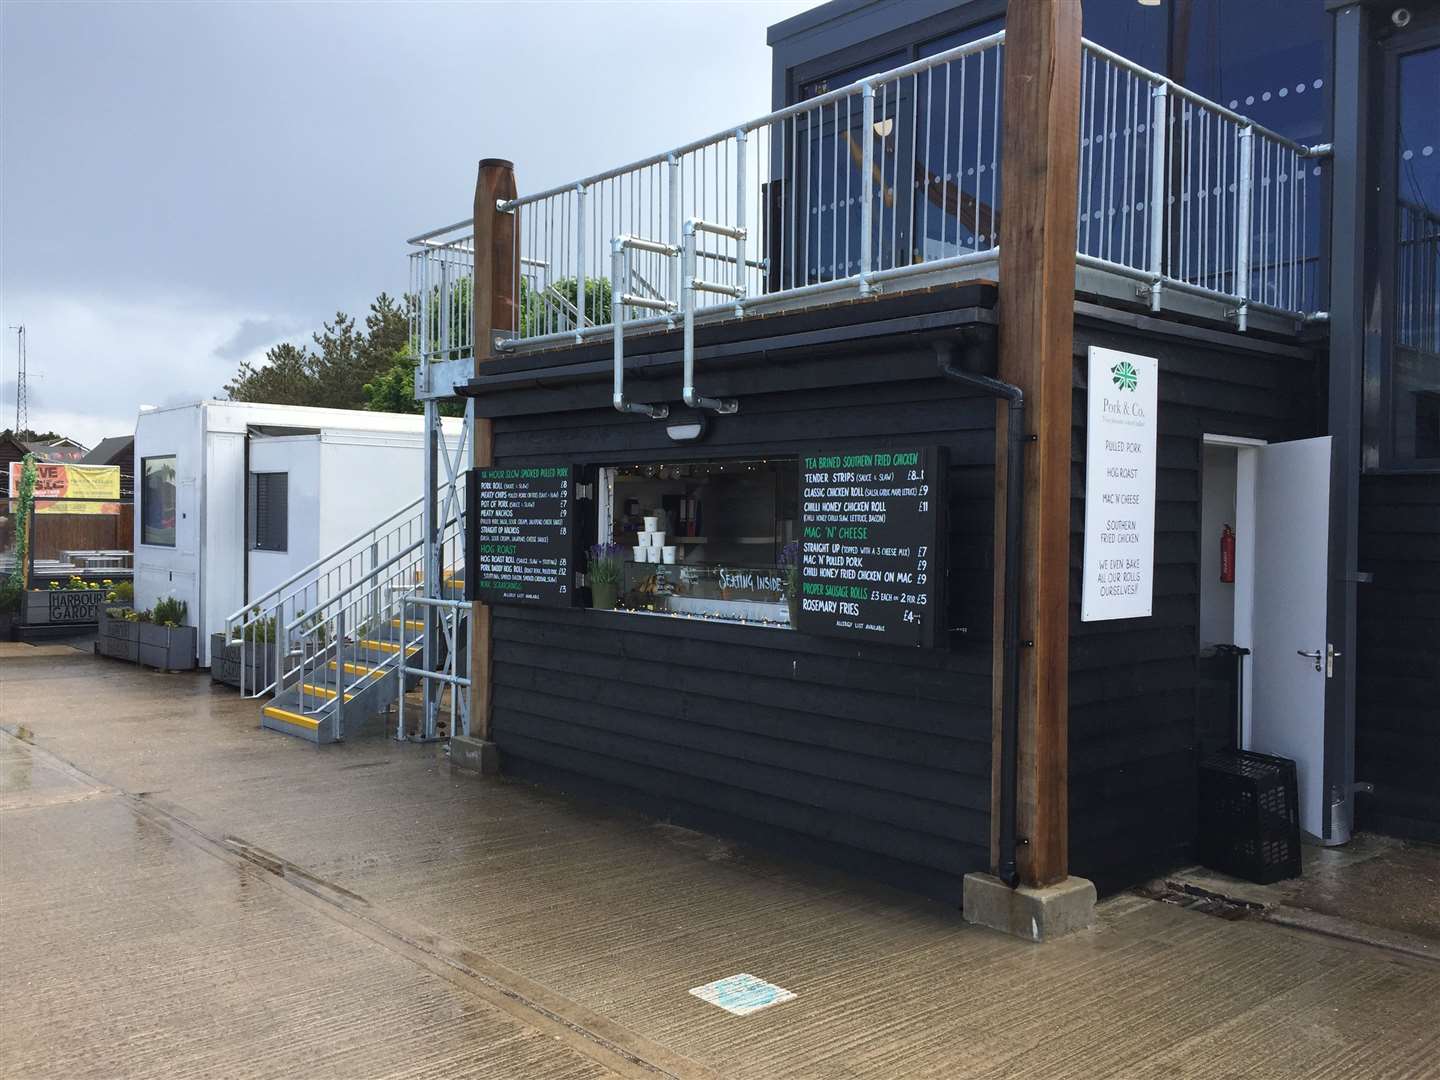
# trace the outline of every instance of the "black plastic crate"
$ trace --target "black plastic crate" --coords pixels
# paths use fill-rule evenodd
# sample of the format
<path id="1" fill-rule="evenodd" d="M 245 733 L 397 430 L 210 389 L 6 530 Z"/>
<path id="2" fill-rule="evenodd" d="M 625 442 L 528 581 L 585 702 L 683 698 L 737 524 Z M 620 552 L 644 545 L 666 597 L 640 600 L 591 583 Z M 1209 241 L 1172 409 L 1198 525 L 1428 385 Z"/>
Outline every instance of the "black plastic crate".
<path id="1" fill-rule="evenodd" d="M 1301 870 L 1298 794 L 1295 763 L 1291 760 L 1248 751 L 1221 750 L 1200 762 L 1198 855 L 1204 866 L 1256 883 L 1267 884 L 1298 876 Z"/>

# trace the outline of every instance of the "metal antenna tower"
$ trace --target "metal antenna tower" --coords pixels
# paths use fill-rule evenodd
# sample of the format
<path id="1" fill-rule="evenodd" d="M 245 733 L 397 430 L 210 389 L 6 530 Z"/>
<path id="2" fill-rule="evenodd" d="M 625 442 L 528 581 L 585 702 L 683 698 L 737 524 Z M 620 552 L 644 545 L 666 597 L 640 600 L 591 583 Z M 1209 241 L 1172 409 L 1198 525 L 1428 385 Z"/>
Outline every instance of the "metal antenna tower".
<path id="1" fill-rule="evenodd" d="M 27 385 L 26 330 L 24 324 L 9 327 L 17 332 L 17 348 L 18 354 L 16 414 L 15 431 L 17 437 L 26 429 L 28 422 Z"/>

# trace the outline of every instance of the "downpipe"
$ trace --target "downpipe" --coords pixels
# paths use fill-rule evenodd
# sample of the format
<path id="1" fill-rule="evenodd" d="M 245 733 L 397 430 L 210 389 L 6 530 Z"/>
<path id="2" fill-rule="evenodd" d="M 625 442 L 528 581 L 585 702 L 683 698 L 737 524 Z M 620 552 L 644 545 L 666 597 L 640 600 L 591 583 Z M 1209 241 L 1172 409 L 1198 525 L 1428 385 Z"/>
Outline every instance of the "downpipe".
<path id="1" fill-rule="evenodd" d="M 1020 641 L 1020 569 L 1024 506 L 1024 451 L 1026 442 L 1024 393 L 1019 387 L 996 378 L 967 371 L 954 366 L 955 344 L 947 340 L 933 344 L 940 376 L 1008 402 L 1006 461 L 1003 597 L 1002 672 L 998 862 L 997 875 L 1012 888 L 1018 884 L 1017 852 L 1019 659 Z"/>

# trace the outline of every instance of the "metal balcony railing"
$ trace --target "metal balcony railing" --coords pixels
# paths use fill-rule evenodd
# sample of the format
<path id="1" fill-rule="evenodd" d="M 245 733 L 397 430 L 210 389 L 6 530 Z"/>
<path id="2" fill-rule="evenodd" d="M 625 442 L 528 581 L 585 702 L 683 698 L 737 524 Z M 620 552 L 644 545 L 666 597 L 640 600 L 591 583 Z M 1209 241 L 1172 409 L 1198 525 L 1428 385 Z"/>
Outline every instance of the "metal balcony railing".
<path id="1" fill-rule="evenodd" d="M 1305 147 L 1087 40 L 1083 45 L 1076 256 L 1082 264 L 1132 277 L 1142 282 L 1156 311 L 1167 288 L 1223 301 L 1243 330 L 1253 309 L 1306 318 L 1321 308 L 1320 238 L 1322 165 L 1329 147 Z"/>
<path id="2" fill-rule="evenodd" d="M 1003 189 L 1002 122 L 1004 31 L 833 90 L 664 153 L 501 204 L 517 216 L 514 258 L 519 268 L 520 303 L 497 348 L 520 349 L 612 337 L 618 313 L 626 331 L 680 324 L 684 315 L 716 319 L 958 280 L 997 277 Z M 1317 313 L 1320 305 L 1320 167 L 1327 148 L 1307 148 L 1088 41 L 1083 53 L 1076 247 L 1079 264 L 1136 289 L 1158 310 L 1170 291 L 1210 301 L 1244 328 L 1253 311 L 1300 320 Z M 412 239 L 412 326 L 417 352 L 428 359 L 469 354 L 472 224 L 466 221 Z M 683 266 L 687 235 L 695 240 L 694 269 Z M 617 280 L 624 303 L 615 311 Z"/>

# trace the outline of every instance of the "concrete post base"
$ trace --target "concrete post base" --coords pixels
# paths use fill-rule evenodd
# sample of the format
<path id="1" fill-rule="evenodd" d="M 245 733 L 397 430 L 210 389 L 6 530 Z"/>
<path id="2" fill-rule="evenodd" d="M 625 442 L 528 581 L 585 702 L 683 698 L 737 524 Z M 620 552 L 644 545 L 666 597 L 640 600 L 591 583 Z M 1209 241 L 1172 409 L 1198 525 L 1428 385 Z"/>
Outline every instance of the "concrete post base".
<path id="1" fill-rule="evenodd" d="M 483 775 L 496 775 L 500 771 L 498 746 L 494 742 L 482 740 L 466 736 L 454 735 L 450 741 L 450 758 L 452 767 L 475 771 Z"/>
<path id="2" fill-rule="evenodd" d="M 994 929 L 1034 942 L 1047 941 L 1093 925 L 1097 894 L 1093 883 L 1086 879 L 1071 876 L 1055 885 L 1043 888 L 1019 887 L 1012 889 L 993 875 L 972 873 L 964 877 L 962 914 L 965 921 Z"/>

